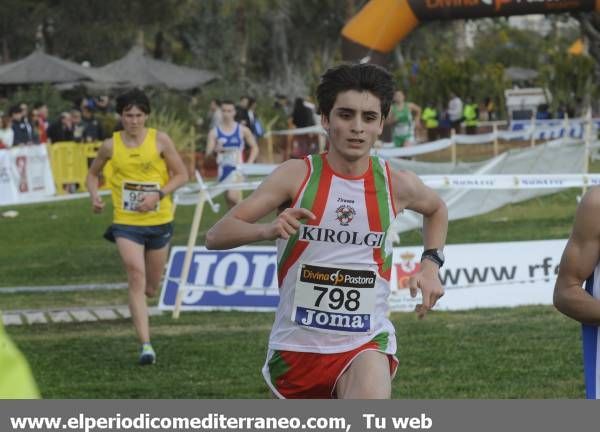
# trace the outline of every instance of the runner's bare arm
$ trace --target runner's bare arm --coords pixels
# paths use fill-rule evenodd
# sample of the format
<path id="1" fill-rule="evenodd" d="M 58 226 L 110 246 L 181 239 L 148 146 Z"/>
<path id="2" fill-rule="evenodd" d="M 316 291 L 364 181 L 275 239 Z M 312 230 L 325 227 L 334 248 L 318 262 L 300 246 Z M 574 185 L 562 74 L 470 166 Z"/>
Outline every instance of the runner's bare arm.
<path id="1" fill-rule="evenodd" d="M 443 249 L 446 239 L 448 224 L 448 214 L 446 205 L 436 192 L 424 185 L 417 175 L 408 171 L 392 171 L 392 181 L 396 202 L 396 208 L 400 210 L 407 209 L 414 211 L 423 215 L 423 240 L 425 249 Z M 409 280 L 409 285 L 412 297 L 416 296 L 417 289 L 421 290 L 423 297 L 423 303 L 415 308 L 420 318 L 424 317 L 427 311 L 433 307 L 437 301 L 444 293 L 438 274 L 439 269 L 436 263 L 429 260 L 422 260 L 420 272 Z"/>
<path id="2" fill-rule="evenodd" d="M 388 116 L 382 119 L 384 125 L 391 125 L 396 123 L 396 117 L 393 115 L 392 110 L 390 107 L 390 113 L 389 111 Z"/>
<path id="3" fill-rule="evenodd" d="M 250 147 L 250 153 L 248 157 L 247 163 L 254 163 L 258 155 L 259 151 L 258 145 L 256 139 L 252 133 L 249 128 L 244 126 L 243 129 L 243 136 L 245 141 Z"/>
<path id="4" fill-rule="evenodd" d="M 188 180 L 188 172 L 173 142 L 169 136 L 163 132 L 159 132 L 158 137 L 158 143 L 169 173 L 169 180 L 162 188 L 163 194 L 170 194 L 180 187 L 186 184 Z"/>
<path id="5" fill-rule="evenodd" d="M 216 134 L 215 130 L 214 128 L 210 130 L 210 131 L 207 138 L 207 143 L 205 151 L 205 156 L 207 157 L 211 155 L 215 150 L 217 145 Z"/>
<path id="6" fill-rule="evenodd" d="M 102 144 L 95 159 L 93 161 L 88 171 L 86 179 L 86 184 L 92 204 L 92 208 L 94 212 L 98 213 L 102 211 L 105 205 L 102 199 L 98 194 L 99 181 L 99 177 L 105 165 L 112 156 L 113 145 L 112 139 L 107 139 Z"/>
<path id="7" fill-rule="evenodd" d="M 277 216 L 273 222 L 267 223 L 255 223 L 261 218 L 269 214 L 283 204 L 293 199 L 306 175 L 307 169 L 305 162 L 301 160 L 288 160 L 282 164 L 270 175 L 263 182 L 250 196 L 234 207 L 207 232 L 205 245 L 209 249 L 227 249 L 262 240 L 273 240 L 277 238 L 286 238 L 296 232 L 300 225 L 299 219 L 314 217 L 311 212 L 305 209 L 287 209 Z"/>
<path id="8" fill-rule="evenodd" d="M 583 283 L 593 272 L 600 259 L 600 224 L 598 224 L 598 218 L 600 214 L 600 188 L 592 188 L 586 193 L 577 209 L 573 229 L 562 256 L 554 292 L 554 305 L 562 313 L 580 322 L 593 325 L 600 326 L 600 300 L 595 298 L 582 288 Z"/>
<path id="9" fill-rule="evenodd" d="M 396 200 L 395 204 L 398 210 L 408 209 L 424 215 L 424 245 L 425 249 L 430 249 L 434 248 L 441 249 L 444 247 L 446 239 L 448 222 L 448 214 L 446 206 L 444 202 L 435 191 L 425 185 L 416 174 L 408 171 L 392 171 L 393 188 Z"/>
<path id="10" fill-rule="evenodd" d="M 421 123 L 421 118 L 422 110 L 420 106 L 414 103 L 410 102 L 408 105 L 411 112 L 416 125 L 419 126 Z"/>
<path id="11" fill-rule="evenodd" d="M 168 169 L 169 178 L 167 182 L 160 190 L 162 194 L 167 195 L 173 192 L 177 189 L 185 184 L 188 180 L 188 173 L 186 168 L 170 137 L 165 132 L 158 132 L 157 137 L 157 149 L 164 159 Z M 155 209 L 157 202 L 161 200 L 159 192 L 154 194 L 146 194 L 142 199 L 138 207 L 138 211 L 143 212 L 151 211 Z"/>

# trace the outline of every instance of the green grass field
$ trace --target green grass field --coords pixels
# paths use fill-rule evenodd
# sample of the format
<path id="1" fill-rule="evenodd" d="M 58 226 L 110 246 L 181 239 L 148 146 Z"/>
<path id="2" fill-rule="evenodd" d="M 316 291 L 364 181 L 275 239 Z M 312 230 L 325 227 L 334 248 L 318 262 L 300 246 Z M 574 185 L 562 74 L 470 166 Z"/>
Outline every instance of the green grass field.
<path id="1" fill-rule="evenodd" d="M 8 327 L 9 332 L 29 360 L 44 398 L 264 398 L 269 396 L 260 374 L 273 313 L 210 312 L 206 313 L 185 313 L 175 322 L 167 315 L 152 319 L 153 343 L 157 351 L 158 361 L 154 367 L 137 367 L 137 345 L 130 322 L 126 320 L 100 323 L 37 325 L 33 327 Z M 391 316 L 397 330 L 399 369 L 393 384 L 393 398 L 581 398 L 584 394 L 578 325 L 548 307 L 537 306 L 508 309 L 486 309 L 463 312 L 435 312 L 419 322 L 413 314 L 396 313 Z"/>
<path id="2" fill-rule="evenodd" d="M 269 396 L 260 373 L 266 351 L 266 345 L 273 313 L 212 312 L 208 313 L 184 313 L 178 321 L 167 315 L 152 318 L 151 324 L 158 361 L 156 367 L 140 368 L 136 364 L 138 346 L 131 323 L 127 320 L 79 324 L 57 324 L 11 327 L 6 329 L 29 360 L 44 398 L 261 398 Z M 579 325 L 562 316 L 549 305 L 508 309 L 485 309 L 461 312 L 434 312 L 421 322 L 412 314 L 392 314 L 398 338 L 400 366 L 393 388 L 393 398 L 582 398 L 584 394 Z M 19 216 L 14 219 L 0 219 L 0 293 L 3 287 L 123 282 L 125 277 L 114 246 L 101 238 L 110 221 L 110 208 L 104 215 L 92 215 L 87 199 L 58 203 L 18 206 Z M 463 243 L 566 238 L 570 230 L 579 191 L 569 190 L 554 195 L 508 206 L 486 215 L 450 223 L 448 243 Z M 0 310 L 126 304 L 126 290 L 95 290 L 83 292 L 0 294 Z M 178 207 L 175 225 L 174 245 L 185 245 L 194 207 Z M 205 232 L 218 217 L 206 208 L 197 244 L 202 244 Z M 403 245 L 421 244 L 420 236 L 416 231 L 402 235 Z"/>

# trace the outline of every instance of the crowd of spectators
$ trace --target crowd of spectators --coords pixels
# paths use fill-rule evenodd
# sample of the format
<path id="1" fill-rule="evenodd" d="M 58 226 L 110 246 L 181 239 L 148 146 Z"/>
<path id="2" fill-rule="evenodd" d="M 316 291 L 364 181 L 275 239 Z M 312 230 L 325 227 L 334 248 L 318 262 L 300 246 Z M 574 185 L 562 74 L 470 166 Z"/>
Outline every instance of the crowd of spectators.
<path id="1" fill-rule="evenodd" d="M 35 103 L 31 108 L 24 102 L 11 105 L 6 112 L 0 112 L 0 148 L 7 148 L 23 145 L 48 144 L 67 141 L 76 142 L 92 142 L 105 139 L 112 133 L 118 121 L 109 97 L 104 95 L 96 98 L 88 97 L 78 100 L 70 111 L 62 111 L 51 120 L 47 105 L 42 102 Z"/>

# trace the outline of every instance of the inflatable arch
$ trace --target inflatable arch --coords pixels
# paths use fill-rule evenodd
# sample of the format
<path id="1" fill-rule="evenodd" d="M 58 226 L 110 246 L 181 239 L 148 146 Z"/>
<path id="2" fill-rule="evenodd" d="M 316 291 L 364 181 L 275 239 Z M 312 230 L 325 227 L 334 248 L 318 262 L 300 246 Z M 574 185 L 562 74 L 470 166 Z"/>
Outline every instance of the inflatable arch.
<path id="1" fill-rule="evenodd" d="M 357 15 L 352 18 L 344 27 L 342 31 L 343 40 L 342 51 L 344 59 L 354 61 L 362 60 L 382 64 L 386 63 L 387 53 L 422 21 L 459 19 L 464 18 L 468 19 L 517 15 L 558 13 L 572 11 L 600 11 L 600 0 L 370 0 Z"/>

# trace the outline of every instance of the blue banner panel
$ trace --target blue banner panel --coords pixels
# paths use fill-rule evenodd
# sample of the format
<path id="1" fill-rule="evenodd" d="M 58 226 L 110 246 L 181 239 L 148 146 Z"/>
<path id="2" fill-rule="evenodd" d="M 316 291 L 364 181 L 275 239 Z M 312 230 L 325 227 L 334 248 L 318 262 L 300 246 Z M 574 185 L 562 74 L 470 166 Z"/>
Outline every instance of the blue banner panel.
<path id="1" fill-rule="evenodd" d="M 247 246 L 230 250 L 220 251 L 212 251 L 202 247 L 196 247 L 193 252 L 185 294 L 182 304 L 182 310 L 275 310 L 279 300 L 276 269 L 277 265 L 276 247 L 267 246 Z M 163 310 L 170 310 L 174 309 L 177 292 L 180 287 L 182 270 L 186 251 L 186 247 L 173 247 L 171 252 L 158 307 Z"/>

